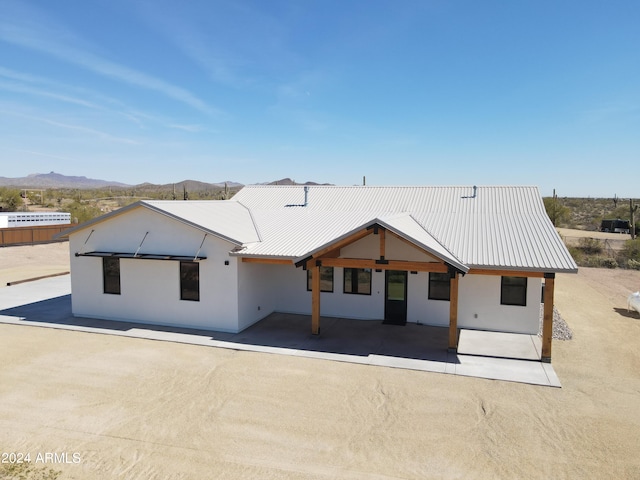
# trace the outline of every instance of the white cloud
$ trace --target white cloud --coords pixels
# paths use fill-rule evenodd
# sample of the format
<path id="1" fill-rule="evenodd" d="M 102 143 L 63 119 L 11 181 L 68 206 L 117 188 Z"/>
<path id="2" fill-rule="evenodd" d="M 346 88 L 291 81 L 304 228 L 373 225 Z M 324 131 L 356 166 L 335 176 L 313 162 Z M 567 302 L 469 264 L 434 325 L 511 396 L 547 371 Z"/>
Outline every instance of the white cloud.
<path id="1" fill-rule="evenodd" d="M 13 83 L 4 82 L 0 81 L 0 89 L 19 93 L 23 93 L 45 97 L 61 101 L 94 109 L 101 108 L 98 106 L 85 100 L 61 94 L 54 93 L 49 91 Z"/>
<path id="2" fill-rule="evenodd" d="M 37 122 L 44 123 L 55 127 L 90 134 L 112 142 L 128 144 L 133 145 L 141 143 L 139 142 L 128 138 L 116 136 L 106 132 L 80 125 L 71 124 L 50 119 L 40 115 L 36 116 L 32 114 L 27 114 L 2 108 L 0 112 L 5 115 L 9 115 Z"/>
<path id="3" fill-rule="evenodd" d="M 7 2 L 10 8 L 6 8 L 4 13 L 0 20 L 0 40 L 16 45 L 48 54 L 59 59 L 79 66 L 97 74 L 149 90 L 155 91 L 181 102 L 209 115 L 220 113 L 215 109 L 208 105 L 202 100 L 184 88 L 174 85 L 163 80 L 109 60 L 85 50 L 79 49 L 76 45 L 86 43 L 65 30 L 39 11 L 14 2 Z"/>

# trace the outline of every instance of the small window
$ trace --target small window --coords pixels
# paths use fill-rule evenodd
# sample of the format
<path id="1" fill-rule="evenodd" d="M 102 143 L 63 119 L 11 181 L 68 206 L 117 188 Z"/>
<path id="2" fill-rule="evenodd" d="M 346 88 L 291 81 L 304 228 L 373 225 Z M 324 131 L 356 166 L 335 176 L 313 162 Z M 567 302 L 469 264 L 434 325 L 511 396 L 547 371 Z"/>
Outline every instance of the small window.
<path id="1" fill-rule="evenodd" d="M 527 288 L 527 277 L 519 277 L 503 276 L 501 282 L 501 304 L 505 305 L 526 306 Z"/>
<path id="2" fill-rule="evenodd" d="M 449 273 L 441 273 L 429 272 L 429 281 L 428 298 L 435 300 L 443 300 L 450 301 L 450 282 L 451 278 Z"/>
<path id="3" fill-rule="evenodd" d="M 326 267 L 320 266 L 320 288 L 321 292 L 333 292 L 333 281 L 334 271 L 333 267 Z M 307 290 L 310 291 L 312 290 L 312 275 L 313 269 L 309 269 L 307 272 Z"/>
<path id="4" fill-rule="evenodd" d="M 199 262 L 180 262 L 180 282 L 181 300 L 199 301 Z"/>
<path id="5" fill-rule="evenodd" d="M 103 257 L 103 292 L 106 294 L 121 294 L 120 275 L 120 259 L 111 257 Z"/>
<path id="6" fill-rule="evenodd" d="M 344 268 L 344 293 L 351 294 L 356 294 L 371 295 L 371 269 Z"/>

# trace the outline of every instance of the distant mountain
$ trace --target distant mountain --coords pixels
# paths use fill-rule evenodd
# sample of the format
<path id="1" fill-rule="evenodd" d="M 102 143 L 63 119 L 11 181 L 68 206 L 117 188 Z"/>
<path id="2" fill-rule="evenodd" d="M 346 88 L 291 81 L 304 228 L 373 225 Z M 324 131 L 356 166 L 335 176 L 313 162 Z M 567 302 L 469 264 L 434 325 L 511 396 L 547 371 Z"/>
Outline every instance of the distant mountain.
<path id="1" fill-rule="evenodd" d="M 45 174 L 38 173 L 16 178 L 0 177 L 0 186 L 5 187 L 49 189 L 53 188 L 76 189 L 92 189 L 109 187 L 118 188 L 133 188 L 139 191 L 149 191 L 158 190 L 171 191 L 175 188 L 176 192 L 181 192 L 185 189 L 189 192 L 199 192 L 225 189 L 225 185 L 231 191 L 237 191 L 245 185 L 232 181 L 209 183 L 193 180 L 185 180 L 174 183 L 162 184 L 154 184 L 146 182 L 138 185 L 132 185 L 114 181 L 91 179 L 84 176 L 69 176 L 53 172 Z M 327 183 L 321 184 L 310 181 L 303 183 L 298 183 L 290 178 L 284 178 L 279 180 L 263 183 L 267 185 L 332 185 Z"/>
<path id="2" fill-rule="evenodd" d="M 330 185 L 332 184 L 325 183 L 321 184 L 314 182 L 308 181 L 304 183 L 298 183 L 291 179 L 287 177 L 287 178 L 282 179 L 267 183 L 267 185 L 321 185 Z"/>
<path id="3" fill-rule="evenodd" d="M 67 176 L 53 172 L 46 174 L 31 174 L 26 177 L 10 178 L 4 177 L 0 177 L 0 186 L 8 186 L 22 188 L 62 188 L 87 189 L 109 187 L 129 187 L 129 185 L 120 182 L 92 179 L 82 176 Z"/>
<path id="4" fill-rule="evenodd" d="M 228 190 L 238 190 L 245 185 L 232 181 L 213 183 L 208 183 L 192 180 L 184 180 L 179 182 L 166 184 L 157 184 L 145 183 L 133 186 L 133 188 L 140 191 L 149 190 L 172 190 L 175 188 L 176 192 L 181 192 L 185 189 L 189 192 L 194 192 L 216 190 L 224 189 L 226 182 Z"/>

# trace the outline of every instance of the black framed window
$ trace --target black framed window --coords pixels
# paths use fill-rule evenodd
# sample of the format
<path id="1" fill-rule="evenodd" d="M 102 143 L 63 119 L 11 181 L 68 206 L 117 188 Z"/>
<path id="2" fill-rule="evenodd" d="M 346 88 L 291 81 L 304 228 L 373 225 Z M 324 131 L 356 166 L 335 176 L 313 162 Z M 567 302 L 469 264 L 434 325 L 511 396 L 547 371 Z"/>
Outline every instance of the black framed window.
<path id="1" fill-rule="evenodd" d="M 334 267 L 328 267 L 320 266 L 320 288 L 321 292 L 333 292 Z M 307 291 L 312 291 L 312 275 L 313 269 L 309 269 L 307 272 Z"/>
<path id="2" fill-rule="evenodd" d="M 451 278 L 449 273 L 442 273 L 430 272 L 429 275 L 428 298 L 435 300 L 443 300 L 450 301 L 450 284 Z"/>
<path id="3" fill-rule="evenodd" d="M 527 277 L 503 276 L 501 279 L 501 304 L 505 305 L 526 306 L 527 290 Z"/>
<path id="4" fill-rule="evenodd" d="M 343 292 L 349 294 L 354 294 L 371 295 L 371 282 L 372 276 L 371 269 L 344 268 L 344 283 Z"/>
<path id="5" fill-rule="evenodd" d="M 180 261 L 180 284 L 181 300 L 199 301 L 200 297 L 199 292 L 199 262 L 194 262 Z"/>
<path id="6" fill-rule="evenodd" d="M 106 294 L 121 294 L 120 273 L 120 259 L 112 257 L 103 257 L 103 292 Z"/>

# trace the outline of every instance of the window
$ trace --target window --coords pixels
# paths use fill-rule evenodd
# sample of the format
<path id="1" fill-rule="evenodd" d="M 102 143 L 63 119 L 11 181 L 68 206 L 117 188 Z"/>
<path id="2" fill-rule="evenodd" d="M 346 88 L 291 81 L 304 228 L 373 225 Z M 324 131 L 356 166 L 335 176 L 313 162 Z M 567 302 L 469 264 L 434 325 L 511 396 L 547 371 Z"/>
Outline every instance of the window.
<path id="1" fill-rule="evenodd" d="M 192 262 L 182 261 L 180 264 L 180 284 L 181 300 L 199 301 L 199 262 Z"/>
<path id="2" fill-rule="evenodd" d="M 429 279 L 428 298 L 435 300 L 443 300 L 450 301 L 450 282 L 451 278 L 449 273 L 441 273 L 429 272 Z"/>
<path id="3" fill-rule="evenodd" d="M 103 257 L 103 292 L 106 294 L 121 294 L 120 277 L 120 259 L 111 257 Z"/>
<path id="4" fill-rule="evenodd" d="M 501 282 L 501 304 L 504 305 L 526 306 L 527 286 L 527 277 L 519 277 L 503 276 Z"/>
<path id="5" fill-rule="evenodd" d="M 370 295 L 371 293 L 371 269 L 344 268 L 344 293 Z"/>
<path id="6" fill-rule="evenodd" d="M 321 292 L 333 292 L 333 279 L 334 271 L 333 267 L 326 267 L 320 266 L 320 288 Z M 307 272 L 307 290 L 310 291 L 312 290 L 312 274 L 313 270 L 309 269 Z"/>

